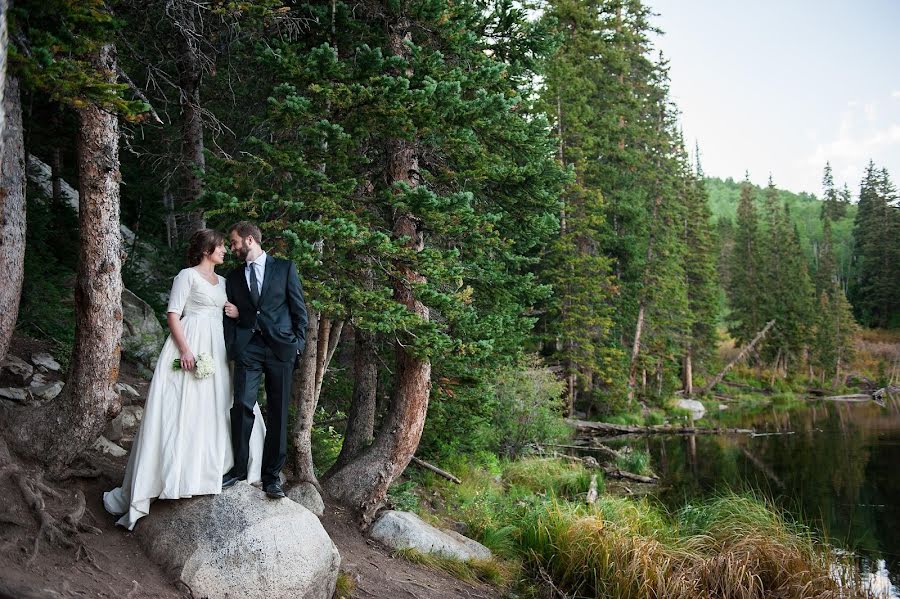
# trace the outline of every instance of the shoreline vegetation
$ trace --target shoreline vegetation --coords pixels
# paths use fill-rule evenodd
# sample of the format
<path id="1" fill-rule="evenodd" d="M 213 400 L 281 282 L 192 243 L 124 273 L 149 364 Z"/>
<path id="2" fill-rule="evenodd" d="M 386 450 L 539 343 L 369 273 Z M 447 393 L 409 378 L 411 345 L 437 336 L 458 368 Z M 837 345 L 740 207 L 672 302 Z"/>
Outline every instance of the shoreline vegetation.
<path id="1" fill-rule="evenodd" d="M 670 512 L 650 498 L 633 499 L 602 491 L 592 504 L 587 502 L 592 481 L 603 490 L 603 478 L 581 464 L 561 457 L 527 457 L 511 461 L 482 456 L 482 461 L 459 459 L 447 466 L 462 479 L 457 485 L 426 471 L 414 472 L 393 499 L 426 519 L 446 525 L 448 521 L 492 550 L 497 557 L 490 561 L 465 564 L 404 551 L 399 556 L 461 577 L 491 583 L 518 597 L 605 597 L 628 598 L 665 597 L 870 597 L 850 554 L 841 551 L 762 497 L 729 493 L 692 503 Z"/>
<path id="2" fill-rule="evenodd" d="M 410 510 L 435 524 L 454 528 L 488 546 L 497 556 L 491 561 L 465 564 L 405 550 L 398 555 L 415 563 L 443 570 L 465 580 L 479 580 L 499 587 L 510 597 L 788 597 L 881 597 L 861 571 L 857 556 L 795 518 L 767 496 L 727 491 L 670 510 L 652 495 L 658 484 L 647 451 L 631 448 L 631 441 L 653 433 L 696 435 L 706 434 L 751 435 L 790 434 L 790 431 L 760 432 L 740 425 L 756 414 L 806 408 L 813 401 L 842 401 L 818 388 L 815 379 L 774 377 L 764 369 L 739 364 L 705 396 L 699 396 L 708 412 L 697 422 L 671 399 L 660 406 L 605 416 L 605 422 L 566 418 L 567 431 L 533 444 L 520 444 L 517 457 L 499 458 L 493 452 L 445 457 L 437 461 L 438 468 L 458 481 L 412 465 L 388 496 L 396 509 Z M 882 358 L 895 350 L 895 335 L 869 331 L 859 334 L 854 369 L 859 375 L 840 388 L 826 390 L 854 402 L 857 394 L 872 402 L 877 381 L 885 381 Z M 729 347 L 720 347 L 721 363 L 728 362 Z M 892 348 L 871 352 L 879 342 Z M 888 385 L 892 403 L 896 396 Z"/>

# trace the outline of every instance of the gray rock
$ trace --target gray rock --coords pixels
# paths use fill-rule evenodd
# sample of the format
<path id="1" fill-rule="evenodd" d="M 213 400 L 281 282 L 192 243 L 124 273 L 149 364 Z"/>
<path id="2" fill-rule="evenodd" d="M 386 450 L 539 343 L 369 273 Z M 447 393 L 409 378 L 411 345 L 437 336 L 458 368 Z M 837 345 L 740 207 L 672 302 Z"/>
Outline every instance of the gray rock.
<path id="1" fill-rule="evenodd" d="M 102 434 L 102 436 L 112 442 L 116 443 L 120 442 L 124 435 L 124 429 L 121 416 L 122 416 L 121 411 L 118 416 L 112 420 L 108 422 L 106 427 Z"/>
<path id="2" fill-rule="evenodd" d="M 108 423 L 103 435 L 108 439 L 115 442 L 119 442 L 125 438 L 125 432 L 137 428 L 143 416 L 143 408 L 139 406 L 128 405 L 123 407 L 117 416 Z"/>
<path id="3" fill-rule="evenodd" d="M 122 422 L 123 428 L 128 429 L 137 427 L 141 422 L 143 415 L 143 408 L 139 406 L 124 406 L 117 418 L 121 418 Z"/>
<path id="4" fill-rule="evenodd" d="M 416 515 L 409 512 L 395 511 L 385 511 L 378 518 L 370 531 L 370 537 L 393 549 L 411 549 L 424 553 L 433 553 L 464 561 L 475 559 L 486 559 L 491 557 L 491 551 L 482 545 L 455 532 L 437 528 L 428 524 Z"/>
<path id="5" fill-rule="evenodd" d="M 46 377 L 46 375 L 40 372 L 36 372 L 31 379 L 29 386 L 32 389 L 40 387 L 48 384 L 52 381 Z"/>
<path id="6" fill-rule="evenodd" d="M 26 172 L 28 180 L 39 190 L 44 198 L 53 198 L 52 188 L 53 180 L 51 167 L 33 155 L 28 154 L 27 159 Z M 77 215 L 80 201 L 79 192 L 64 180 L 60 178 L 60 187 L 61 197 Z M 125 242 L 130 244 L 134 243 L 135 235 L 126 225 L 120 225 L 122 235 Z"/>
<path id="7" fill-rule="evenodd" d="M 61 366 L 49 353 L 43 352 L 32 354 L 31 362 L 43 372 L 49 372 L 47 371 L 57 372 L 61 370 Z"/>
<path id="8" fill-rule="evenodd" d="M 323 517 L 325 505 L 322 498 L 315 486 L 307 482 L 302 482 L 287 489 L 286 494 L 288 498 L 302 505 L 319 517 Z"/>
<path id="9" fill-rule="evenodd" d="M 28 398 L 28 390 L 21 388 L 0 388 L 0 398 L 18 402 L 26 401 Z"/>
<path id="10" fill-rule="evenodd" d="M 0 365 L 0 377 L 5 382 L 15 385 L 27 385 L 34 373 L 34 368 L 28 363 L 14 355 L 8 354 Z"/>
<path id="11" fill-rule="evenodd" d="M 476 541 L 465 536 L 457 531 L 450 529 L 440 529 L 446 534 L 463 544 L 471 553 L 476 559 L 489 559 L 492 557 L 492 553 L 488 548 Z"/>
<path id="12" fill-rule="evenodd" d="M 165 338 L 165 334 L 151 307 L 145 302 L 127 289 L 123 289 L 122 295 L 123 317 L 122 350 L 128 358 L 151 369 L 155 368 L 155 363 Z"/>
<path id="13" fill-rule="evenodd" d="M 676 403 L 676 407 L 686 410 L 690 412 L 692 417 L 696 420 L 702 418 L 704 415 L 706 410 L 703 404 L 697 400 L 689 399 L 685 399 L 681 398 Z"/>
<path id="14" fill-rule="evenodd" d="M 242 482 L 218 495 L 154 503 L 150 515 L 139 522 L 136 528 L 138 538 L 151 558 L 190 587 L 195 597 L 254 599 L 284 598 L 301 599 L 330 599 L 334 592 L 340 564 L 340 555 L 318 518 L 301 505 L 287 499 L 268 500 L 262 491 Z"/>
<path id="15" fill-rule="evenodd" d="M 122 382 L 118 382 L 115 386 L 116 391 L 120 393 L 120 395 L 127 396 L 131 398 L 140 398 L 140 393 L 136 390 L 130 385 L 126 383 Z"/>
<path id="16" fill-rule="evenodd" d="M 50 400 L 58 396 L 64 387 L 64 381 L 54 381 L 47 384 L 32 388 L 31 391 L 35 396 L 45 400 Z"/>
<path id="17" fill-rule="evenodd" d="M 93 448 L 101 452 L 109 454 L 115 457 L 123 457 L 128 453 L 125 449 L 107 439 L 103 436 L 100 436 L 93 445 Z"/>
<path id="18" fill-rule="evenodd" d="M 125 225 L 120 224 L 120 230 L 124 244 L 124 248 L 128 253 L 130 268 L 144 280 L 156 285 L 164 282 L 169 277 L 162 273 L 155 263 L 154 257 L 158 255 L 158 249 L 146 241 L 136 238 L 135 233 Z M 40 193 L 34 194 L 37 201 L 44 201 L 48 198 L 53 197 L 52 188 L 53 183 L 51 167 L 30 153 L 27 157 L 26 174 L 29 182 L 37 188 Z M 61 179 L 60 183 L 62 200 L 77 215 L 80 203 L 79 192 L 69 185 L 66 181 Z M 163 295 L 163 303 L 167 302 L 167 295 Z"/>

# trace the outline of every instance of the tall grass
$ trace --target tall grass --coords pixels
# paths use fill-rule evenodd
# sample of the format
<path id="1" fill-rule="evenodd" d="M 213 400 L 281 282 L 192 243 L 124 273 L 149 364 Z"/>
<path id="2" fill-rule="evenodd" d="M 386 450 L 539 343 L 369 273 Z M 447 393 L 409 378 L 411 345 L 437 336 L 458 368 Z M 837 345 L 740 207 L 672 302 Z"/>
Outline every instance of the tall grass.
<path id="1" fill-rule="evenodd" d="M 840 566 L 841 558 L 802 527 L 790 523 L 774 507 L 746 497 L 728 496 L 683 509 L 672 519 L 645 502 L 606 498 L 594 509 L 560 503 L 542 506 L 523 519 L 521 545 L 535 567 L 539 565 L 551 575 L 556 585 L 566 592 L 588 597 L 693 599 L 700 596 L 745 599 L 865 596 L 859 584 L 840 584 L 832 575 Z"/>
<path id="2" fill-rule="evenodd" d="M 592 505 L 585 504 L 583 494 L 591 475 L 581 467 L 562 460 L 530 459 L 503 464 L 501 475 L 456 467 L 464 483 L 455 487 L 435 480 L 433 484 L 447 500 L 449 515 L 467 524 L 471 534 L 506 559 L 523 564 L 522 580 L 549 576 L 556 587 L 570 596 L 625 599 L 665 598 L 782 599 L 866 597 L 852 563 L 771 504 L 756 498 L 732 494 L 688 506 L 670 514 L 651 501 L 603 495 Z"/>

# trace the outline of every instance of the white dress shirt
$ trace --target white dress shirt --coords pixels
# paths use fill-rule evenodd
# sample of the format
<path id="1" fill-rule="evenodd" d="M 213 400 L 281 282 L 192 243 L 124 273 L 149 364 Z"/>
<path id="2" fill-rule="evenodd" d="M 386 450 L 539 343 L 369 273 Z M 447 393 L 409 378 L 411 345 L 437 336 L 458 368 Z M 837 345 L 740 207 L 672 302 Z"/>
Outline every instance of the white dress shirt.
<path id="1" fill-rule="evenodd" d="M 258 287 L 258 292 L 261 296 L 261 292 L 263 284 L 265 271 L 265 267 L 267 255 L 264 250 L 255 260 L 246 262 L 248 268 L 245 268 L 245 277 L 249 290 L 250 284 L 250 268 L 255 268 L 256 276 Z"/>

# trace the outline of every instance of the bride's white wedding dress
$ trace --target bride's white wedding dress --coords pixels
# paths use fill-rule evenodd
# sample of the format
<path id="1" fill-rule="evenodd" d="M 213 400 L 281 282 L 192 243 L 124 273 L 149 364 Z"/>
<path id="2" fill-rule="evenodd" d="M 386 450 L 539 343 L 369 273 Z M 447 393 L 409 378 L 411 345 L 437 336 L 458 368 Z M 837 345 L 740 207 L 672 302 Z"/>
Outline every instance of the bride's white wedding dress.
<path id="1" fill-rule="evenodd" d="M 171 335 L 166 341 L 159 356 L 146 401 L 141 426 L 134 439 L 122 486 L 104 494 L 103 501 L 107 512 L 122 516 L 116 523 L 131 530 L 138 519 L 148 514 L 151 501 L 155 499 L 174 499 L 221 493 L 222 477 L 233 465 L 233 452 L 230 437 L 230 409 L 232 402 L 232 385 L 223 334 L 223 308 L 226 300 L 225 279 L 218 275 L 218 285 L 212 284 L 193 268 L 185 268 L 175 278 L 167 311 L 182 314 L 181 322 L 186 340 L 195 358 L 204 352 L 212 357 L 215 367 L 214 374 L 204 379 L 197 379 L 192 372 L 172 369 L 173 360 L 180 358 L 180 353 Z M 255 420 L 250 442 L 249 482 L 259 481 L 265 426 L 257 404 L 254 408 Z"/>

